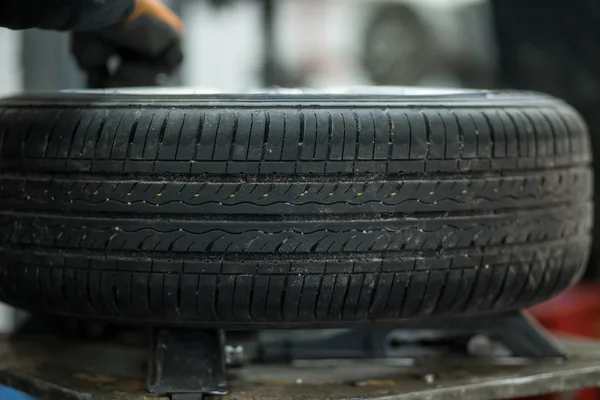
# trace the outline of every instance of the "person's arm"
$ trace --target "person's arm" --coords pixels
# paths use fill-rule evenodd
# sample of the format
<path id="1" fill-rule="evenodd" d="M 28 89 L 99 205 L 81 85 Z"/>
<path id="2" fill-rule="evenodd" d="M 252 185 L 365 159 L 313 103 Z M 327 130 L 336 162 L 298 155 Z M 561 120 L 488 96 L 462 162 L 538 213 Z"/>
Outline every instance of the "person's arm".
<path id="1" fill-rule="evenodd" d="M 134 11 L 136 0 L 0 0 L 0 26 L 12 29 L 22 29 L 37 28 L 55 30 L 97 30 L 114 24 L 129 17 Z"/>

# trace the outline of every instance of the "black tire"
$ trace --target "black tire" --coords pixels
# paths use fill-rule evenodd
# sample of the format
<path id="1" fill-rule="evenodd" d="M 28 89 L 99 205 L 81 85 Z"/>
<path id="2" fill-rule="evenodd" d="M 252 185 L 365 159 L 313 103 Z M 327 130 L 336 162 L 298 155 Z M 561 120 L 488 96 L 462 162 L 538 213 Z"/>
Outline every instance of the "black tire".
<path id="1" fill-rule="evenodd" d="M 587 129 L 578 114 L 561 100 L 530 93 L 463 92 L 428 95 L 386 92 L 360 95 L 272 94 L 233 96 L 187 96 L 112 94 L 70 94 L 15 97 L 0 102 L 1 174 L 0 183 L 0 299 L 32 311 L 127 322 L 211 325 L 233 327 L 339 325 L 352 322 L 499 311 L 527 306 L 551 297 L 577 280 L 583 271 L 590 247 L 592 177 Z"/>

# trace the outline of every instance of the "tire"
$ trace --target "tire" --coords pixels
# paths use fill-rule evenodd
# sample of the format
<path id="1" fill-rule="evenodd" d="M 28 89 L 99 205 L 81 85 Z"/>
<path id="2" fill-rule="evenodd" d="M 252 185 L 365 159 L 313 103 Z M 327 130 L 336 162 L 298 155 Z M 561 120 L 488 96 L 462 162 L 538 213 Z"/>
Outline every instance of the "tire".
<path id="1" fill-rule="evenodd" d="M 362 64 L 371 82 L 377 85 L 415 85 L 424 78 L 430 66 L 435 64 L 432 60 L 432 50 L 435 46 L 431 30 L 414 8 L 406 4 L 385 4 L 376 8 L 368 24 L 366 31 L 362 54 Z"/>
<path id="2" fill-rule="evenodd" d="M 436 316 L 465 315 L 521 308 L 545 300 L 580 279 L 589 253 L 592 215 L 592 176 L 587 128 L 576 112 L 560 100 L 532 93 L 463 91 L 417 94 L 401 89 L 359 94 L 322 95 L 306 93 L 217 96 L 116 93 L 73 93 L 16 97 L 0 101 L 1 166 L 0 193 L 0 300 L 36 312 L 127 322 L 234 327 L 287 326 L 306 327 Z"/>

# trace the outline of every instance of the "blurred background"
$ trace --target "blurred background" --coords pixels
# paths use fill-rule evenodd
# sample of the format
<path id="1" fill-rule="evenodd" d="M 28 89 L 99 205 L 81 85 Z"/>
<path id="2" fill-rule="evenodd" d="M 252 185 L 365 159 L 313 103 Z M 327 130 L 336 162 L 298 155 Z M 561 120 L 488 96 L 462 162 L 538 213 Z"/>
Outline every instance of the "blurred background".
<path id="1" fill-rule="evenodd" d="M 328 86 L 378 84 L 383 85 L 488 86 L 493 82 L 496 62 L 490 1 L 481 0 L 167 0 L 168 4 L 181 15 L 186 25 L 185 48 L 185 65 L 173 85 L 200 86 L 227 91 L 242 91 L 267 85 L 290 86 Z M 0 87 L 1 91 L 70 89 L 82 87 L 82 79 L 69 54 L 69 36 L 65 34 L 31 30 L 23 33 L 0 31 L 0 80 L 14 84 Z"/>
<path id="2" fill-rule="evenodd" d="M 243 0 L 167 0 L 168 4 L 182 17 L 186 27 L 184 43 L 185 61 L 181 72 L 166 84 L 170 86 L 191 86 L 230 92 L 253 90 L 263 87 L 312 87 L 358 85 L 414 85 L 444 87 L 509 88 L 543 91 L 565 99 L 581 111 L 594 134 L 600 124 L 597 109 L 600 104 L 600 2 L 596 0 Z M 0 96 L 27 90 L 54 90 L 83 88 L 83 80 L 70 54 L 68 34 L 37 31 L 16 32 L 0 29 Z M 600 337 L 600 287 L 594 282 L 599 275 L 595 248 L 586 282 L 556 299 L 533 310 L 537 317 L 550 329 L 596 337 Z M 0 331 L 10 331 L 19 320 L 14 311 L 3 308 L 0 312 Z M 596 392 L 590 390 L 573 398 L 600 399 Z M 593 137 L 594 149 L 599 147 Z"/>

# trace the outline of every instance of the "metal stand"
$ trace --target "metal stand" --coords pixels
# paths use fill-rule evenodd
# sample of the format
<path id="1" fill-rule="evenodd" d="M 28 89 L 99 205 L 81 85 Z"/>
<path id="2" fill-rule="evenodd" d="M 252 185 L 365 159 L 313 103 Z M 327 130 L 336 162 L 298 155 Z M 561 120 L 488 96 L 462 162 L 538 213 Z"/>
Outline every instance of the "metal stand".
<path id="1" fill-rule="evenodd" d="M 367 327 L 346 330 L 278 331 L 264 331 L 247 336 L 243 347 L 256 349 L 251 359 L 261 362 L 287 362 L 302 360 L 408 358 L 421 358 L 445 351 L 459 352 L 464 356 L 507 356 L 525 358 L 564 358 L 564 353 L 550 337 L 529 317 L 519 311 L 499 315 L 474 317 L 466 319 L 441 319 L 406 322 L 399 326 Z M 201 331 L 178 329 L 161 329 L 153 331 L 151 355 L 147 378 L 147 393 L 168 396 L 173 400 L 200 400 L 206 395 L 222 395 L 227 393 L 227 383 L 225 375 L 226 355 L 225 346 L 225 334 L 221 331 Z"/>
<path id="2" fill-rule="evenodd" d="M 368 327 L 350 330 L 327 332 L 272 332 L 268 335 L 259 336 L 260 345 L 259 350 L 261 361 L 286 361 L 302 359 L 309 360 L 339 358 L 376 358 L 421 357 L 445 351 L 458 352 L 468 356 L 509 356 L 523 358 L 565 358 L 564 353 L 550 336 L 533 320 L 526 314 L 515 311 L 498 315 L 490 315 L 459 319 L 451 318 L 406 322 L 394 327 Z"/>
<path id="3" fill-rule="evenodd" d="M 279 399 L 336 400 L 346 399 L 427 400 L 450 399 L 471 400 L 485 398 L 505 399 L 565 391 L 600 385 L 600 342 L 561 338 L 565 353 L 527 316 L 514 312 L 501 315 L 476 317 L 467 319 L 442 319 L 408 322 L 387 327 L 367 326 L 344 330 L 288 330 L 247 332 L 243 337 L 229 334 L 227 346 L 222 331 L 159 329 L 148 335 L 148 331 L 122 328 L 100 339 L 99 329 L 88 329 L 87 323 L 79 323 L 74 331 L 94 334 L 94 340 L 57 334 L 55 321 L 40 323 L 11 337 L 0 337 L 0 382 L 38 397 L 56 400 L 144 400 L 151 394 L 162 400 L 201 400 L 206 396 L 226 394 L 230 383 L 229 397 L 241 400 Z M 477 337 L 501 344 L 506 353 L 496 353 L 493 346 L 476 349 Z M 249 361 L 243 368 L 234 368 L 243 358 Z M 493 355 L 498 357 L 475 357 L 471 355 Z M 151 349 L 151 358 L 148 364 L 148 344 Z M 230 369 L 225 379 L 225 363 Z"/>
<path id="4" fill-rule="evenodd" d="M 200 331 L 176 329 L 160 329 L 153 332 L 151 355 L 148 373 L 147 389 L 148 393 L 156 395 L 170 395 L 172 400 L 201 400 L 204 395 L 222 395 L 227 393 L 227 384 L 225 376 L 224 341 L 224 333 L 220 331 Z"/>

